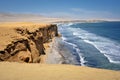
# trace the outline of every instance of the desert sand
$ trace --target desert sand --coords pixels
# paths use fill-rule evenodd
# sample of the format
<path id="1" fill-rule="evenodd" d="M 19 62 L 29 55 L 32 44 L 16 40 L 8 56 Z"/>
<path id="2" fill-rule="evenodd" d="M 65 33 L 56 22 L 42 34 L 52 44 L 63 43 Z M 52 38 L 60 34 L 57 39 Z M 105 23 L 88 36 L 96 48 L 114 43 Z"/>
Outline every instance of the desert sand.
<path id="1" fill-rule="evenodd" d="M 29 14 L 25 13 L 27 14 L 23 13 L 24 14 L 20 13 L 21 14 L 13 13 L 1 13 L 0 11 L 0 22 L 28 22 L 41 23 L 41 22 L 44 23 L 48 23 L 60 21 L 64 21 L 68 20 L 67 21 L 72 19 L 66 18 L 61 17 L 63 18 L 57 18 L 53 17 L 55 18 L 51 17 L 47 17 L 42 15 L 35 14 L 31 14 L 27 13 Z"/>
<path id="2" fill-rule="evenodd" d="M 37 29 L 37 28 L 44 27 L 50 24 L 46 23 L 41 23 L 37 24 L 39 23 L 27 22 L 1 22 L 0 25 L 0 40 L 1 38 L 0 43 L 0 50 L 3 50 L 6 46 L 7 45 L 13 41 L 19 39 L 20 38 L 24 38 L 26 37 L 22 36 L 21 35 L 16 33 L 15 30 L 17 28 L 22 28 L 26 29 L 26 28 L 30 31 L 32 32 L 33 31 Z"/>
<path id="3" fill-rule="evenodd" d="M 99 69 L 91 68 L 87 67 L 83 67 L 70 65 L 66 65 L 54 64 L 55 65 L 48 64 L 50 65 L 44 64 L 33 64 L 19 63 L 15 63 L 1 62 L 0 65 L 0 80 L 120 80 L 120 73 L 119 71 L 115 71 Z"/>

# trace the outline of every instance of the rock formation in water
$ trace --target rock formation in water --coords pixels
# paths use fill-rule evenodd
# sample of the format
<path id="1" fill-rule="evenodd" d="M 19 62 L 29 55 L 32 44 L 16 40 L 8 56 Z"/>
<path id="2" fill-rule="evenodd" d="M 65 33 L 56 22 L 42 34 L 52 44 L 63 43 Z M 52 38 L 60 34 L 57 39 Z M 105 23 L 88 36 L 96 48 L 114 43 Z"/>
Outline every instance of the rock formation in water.
<path id="1" fill-rule="evenodd" d="M 0 61 L 5 61 L 16 62 L 20 62 L 35 63 L 39 63 L 40 61 L 40 57 L 41 55 L 45 55 L 46 54 L 45 51 L 44 44 L 43 46 L 44 43 L 52 41 L 52 38 L 56 36 L 58 36 L 57 26 L 55 25 L 48 25 L 44 27 L 38 27 L 37 25 L 38 29 L 37 27 L 34 31 L 29 30 L 29 26 L 28 29 L 26 26 L 25 28 L 21 27 L 15 27 L 14 30 L 16 33 L 16 35 L 19 34 L 24 37 L 22 38 L 19 37 L 8 44 L 7 45 L 4 49 L 0 50 Z M 32 27 L 36 27 L 37 26 L 32 26 Z"/>

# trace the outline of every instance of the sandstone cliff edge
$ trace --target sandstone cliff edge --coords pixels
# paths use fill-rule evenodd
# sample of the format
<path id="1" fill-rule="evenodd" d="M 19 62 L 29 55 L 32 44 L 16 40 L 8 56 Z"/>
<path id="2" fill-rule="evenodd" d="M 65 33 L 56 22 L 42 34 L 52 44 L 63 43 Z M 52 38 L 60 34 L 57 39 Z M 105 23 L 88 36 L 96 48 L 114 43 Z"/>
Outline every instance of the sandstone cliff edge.
<path id="1" fill-rule="evenodd" d="M 58 36 L 57 26 L 53 24 L 41 24 L 25 23 L 0 23 L 0 40 L 1 38 L 0 43 L 0 61 L 6 61 L 15 62 L 19 62 L 36 63 L 40 63 L 40 57 L 41 55 L 45 55 L 46 53 L 45 54 L 45 49 L 43 44 L 48 42 L 52 41 L 52 38 L 56 36 Z"/>

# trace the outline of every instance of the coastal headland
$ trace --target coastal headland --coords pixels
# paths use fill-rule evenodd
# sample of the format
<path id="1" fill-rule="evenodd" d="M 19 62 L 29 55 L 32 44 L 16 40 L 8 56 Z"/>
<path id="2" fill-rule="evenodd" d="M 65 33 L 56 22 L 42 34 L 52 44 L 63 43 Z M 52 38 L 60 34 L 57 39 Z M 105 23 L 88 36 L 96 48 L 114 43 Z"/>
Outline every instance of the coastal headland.
<path id="1" fill-rule="evenodd" d="M 68 65 L 62 64 L 44 64 L 44 57 L 42 57 L 48 53 L 46 51 L 49 47 L 49 43 L 53 41 L 51 40 L 58 35 L 57 25 L 53 24 L 43 23 L 37 24 L 39 23 L 23 22 L 8 22 L 6 23 L 0 23 L 0 66 L 0 79 L 3 80 L 46 80 L 120 80 L 120 72 L 118 71 L 107 70 L 103 69 L 99 69 L 81 66 Z"/>
<path id="2" fill-rule="evenodd" d="M 35 63 L 39 63 L 40 61 L 40 57 L 41 55 L 45 55 L 46 54 L 45 51 L 44 43 L 46 43 L 51 42 L 53 37 L 58 36 L 57 26 L 56 25 L 48 24 L 41 24 L 25 23 L 15 23 L 7 24 L 9 23 L 2 24 L 1 22 L 0 27 L 0 39 L 1 37 L 0 45 L 1 43 L 0 48 L 0 61 L 5 61 L 20 62 Z"/>

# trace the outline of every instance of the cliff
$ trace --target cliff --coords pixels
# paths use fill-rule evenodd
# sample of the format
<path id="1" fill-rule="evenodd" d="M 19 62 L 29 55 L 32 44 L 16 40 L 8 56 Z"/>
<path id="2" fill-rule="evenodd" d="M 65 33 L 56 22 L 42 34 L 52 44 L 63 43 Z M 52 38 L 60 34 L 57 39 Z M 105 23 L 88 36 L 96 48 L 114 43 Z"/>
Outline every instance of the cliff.
<path id="1" fill-rule="evenodd" d="M 24 23 L 0 23 L 0 65 L 0 79 L 3 80 L 45 80 L 68 80 L 120 80 L 120 72 L 118 71 L 106 70 L 102 69 L 98 69 L 81 66 L 70 65 L 56 64 L 25 64 L 28 63 L 41 63 L 43 58 L 40 58 L 46 54 L 45 52 L 49 49 L 46 49 L 46 44 L 50 44 L 48 43 L 51 42 L 53 37 L 58 36 L 57 26 L 56 25 L 46 24 L 42 24 Z M 24 63 L 17 63 L 15 62 L 26 62 Z M 10 62 L 4 62 L 6 61 L 12 61 Z"/>
<path id="2" fill-rule="evenodd" d="M 41 55 L 45 55 L 46 53 L 45 54 L 45 49 L 43 44 L 48 42 L 52 41 L 52 38 L 56 36 L 58 36 L 57 26 L 56 25 L 48 24 L 41 24 L 25 23 L 0 23 L 0 40 L 1 38 L 0 45 L 0 61 L 4 61 L 19 62 L 35 63 L 39 63 L 41 58 L 40 57 Z"/>

